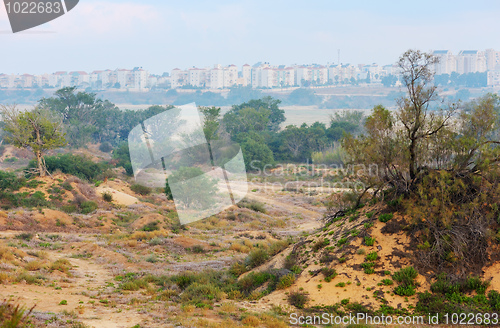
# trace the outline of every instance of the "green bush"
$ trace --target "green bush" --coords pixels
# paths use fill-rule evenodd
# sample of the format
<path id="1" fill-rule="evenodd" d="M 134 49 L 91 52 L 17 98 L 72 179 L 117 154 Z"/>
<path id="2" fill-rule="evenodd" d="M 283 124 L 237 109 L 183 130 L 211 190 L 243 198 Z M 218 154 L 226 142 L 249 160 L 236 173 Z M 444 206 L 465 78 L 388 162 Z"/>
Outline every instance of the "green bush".
<path id="1" fill-rule="evenodd" d="M 44 192 L 39 191 L 37 191 L 29 197 L 21 200 L 22 205 L 26 207 L 47 207 L 51 204 L 46 200 Z"/>
<path id="2" fill-rule="evenodd" d="M 146 196 L 150 194 L 151 194 L 152 190 L 151 188 L 140 184 L 134 184 L 130 186 L 130 189 L 134 192 L 141 195 Z"/>
<path id="3" fill-rule="evenodd" d="M 256 249 L 251 252 L 245 260 L 246 265 L 251 269 L 259 266 L 263 264 L 268 260 L 269 256 L 269 254 L 263 249 Z"/>
<path id="4" fill-rule="evenodd" d="M 402 296 L 411 296 L 415 294 L 415 290 L 416 284 L 415 280 L 419 273 L 412 267 L 407 267 L 398 271 L 392 275 L 392 278 L 400 284 L 394 290 L 394 294 Z"/>
<path id="5" fill-rule="evenodd" d="M 105 171 L 110 167 L 103 163 L 95 163 L 90 159 L 81 155 L 65 154 L 64 155 L 52 156 L 48 156 L 44 157 L 47 166 L 47 170 L 52 173 L 57 170 L 59 170 L 64 173 L 72 175 L 90 181 L 95 180 L 98 176 L 103 175 Z M 28 168 L 36 168 L 36 163 L 34 160 L 29 163 Z"/>
<path id="6" fill-rule="evenodd" d="M 365 236 L 365 240 L 364 238 L 365 244 L 367 246 L 373 246 L 375 242 L 375 238 L 372 238 L 368 236 Z"/>
<path id="7" fill-rule="evenodd" d="M 15 238 L 27 241 L 29 241 L 33 238 L 33 234 L 31 233 L 22 233 L 15 236 L 17 237 Z"/>
<path id="8" fill-rule="evenodd" d="M 247 208 L 252 210 L 256 212 L 265 213 L 266 213 L 265 205 L 257 201 L 249 201 L 249 200 L 245 198 L 240 202 L 238 203 L 238 207 L 243 208 Z"/>
<path id="9" fill-rule="evenodd" d="M 330 244 L 330 240 L 326 238 L 324 239 L 318 240 L 312 247 L 313 251 L 317 251 L 322 248 Z"/>
<path id="10" fill-rule="evenodd" d="M 16 191 L 18 190 L 25 185 L 25 179 L 23 178 L 18 178 L 15 174 L 7 172 L 1 171 L 0 172 L 0 191 L 10 190 L 11 191 Z"/>
<path id="11" fill-rule="evenodd" d="M 201 303 L 205 301 L 213 302 L 221 300 L 223 294 L 219 287 L 213 285 L 209 283 L 205 284 L 201 284 L 196 282 L 187 287 L 186 290 L 183 292 L 181 297 L 183 301 L 194 303 Z"/>
<path id="12" fill-rule="evenodd" d="M 377 252 L 372 252 L 366 255 L 366 261 L 372 261 L 370 262 L 377 261 L 379 257 L 378 256 Z"/>
<path id="13" fill-rule="evenodd" d="M 99 150 L 105 153 L 108 153 L 112 151 L 113 149 L 112 145 L 108 142 L 104 142 L 99 146 Z"/>
<path id="14" fill-rule="evenodd" d="M 149 232 L 153 231 L 156 231 L 160 229 L 158 221 L 154 221 L 145 225 L 140 229 L 143 231 Z"/>
<path id="15" fill-rule="evenodd" d="M 384 213 L 386 214 L 381 214 L 379 217 L 379 221 L 384 222 L 382 223 L 386 223 L 387 222 L 393 218 L 393 214 L 391 213 Z"/>
<path id="16" fill-rule="evenodd" d="M 202 247 L 204 246 L 198 245 L 194 245 L 191 249 L 192 252 L 195 253 L 204 253 L 205 251 L 206 250 Z"/>
<path id="17" fill-rule="evenodd" d="M 102 196 L 103 200 L 107 202 L 111 202 L 113 201 L 113 197 L 112 193 L 108 192 L 106 192 L 102 194 Z"/>
<path id="18" fill-rule="evenodd" d="M 289 287 L 292 286 L 296 279 L 296 278 L 295 274 L 291 273 L 281 277 L 276 287 L 276 289 L 284 289 Z"/>
<path id="19" fill-rule="evenodd" d="M 303 309 L 305 306 L 309 301 L 309 297 L 307 293 L 300 291 L 291 291 L 288 296 L 288 300 L 289 304 L 294 306 L 299 309 Z"/>
<path id="20" fill-rule="evenodd" d="M 88 214 L 93 212 L 98 209 L 98 204 L 93 201 L 83 201 L 80 205 L 80 210 L 82 214 Z"/>

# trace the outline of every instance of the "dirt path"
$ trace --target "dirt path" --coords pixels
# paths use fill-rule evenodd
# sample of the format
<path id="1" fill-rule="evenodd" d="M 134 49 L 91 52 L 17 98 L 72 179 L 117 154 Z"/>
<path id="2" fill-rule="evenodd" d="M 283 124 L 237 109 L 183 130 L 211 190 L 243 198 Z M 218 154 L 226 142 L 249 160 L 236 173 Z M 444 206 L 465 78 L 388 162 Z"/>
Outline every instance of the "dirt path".
<path id="1" fill-rule="evenodd" d="M 35 312 L 51 312 L 56 313 L 65 310 L 69 312 L 73 311 L 78 314 L 78 319 L 92 327 L 101 328 L 128 328 L 137 324 L 147 318 L 126 307 L 114 308 L 105 306 L 98 301 L 106 296 L 89 297 L 97 294 L 107 288 L 108 283 L 113 282 L 113 277 L 107 269 L 91 260 L 67 258 L 74 267 L 72 271 L 73 277 L 64 282 L 57 283 L 52 287 L 29 285 L 21 283 L 12 285 L 0 285 L 0 298 L 7 298 L 12 297 L 28 307 L 35 305 Z M 62 253 L 49 252 L 49 259 L 53 261 L 64 257 Z M 62 300 L 67 300 L 67 305 L 59 305 Z M 55 289 L 56 285 L 62 289 Z"/>

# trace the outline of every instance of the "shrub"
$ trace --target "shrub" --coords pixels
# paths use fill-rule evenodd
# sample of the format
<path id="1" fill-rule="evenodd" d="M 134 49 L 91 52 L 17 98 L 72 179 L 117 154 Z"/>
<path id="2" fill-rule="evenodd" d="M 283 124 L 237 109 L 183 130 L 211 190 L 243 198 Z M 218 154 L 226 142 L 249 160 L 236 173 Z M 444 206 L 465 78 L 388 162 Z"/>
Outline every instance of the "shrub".
<path id="1" fill-rule="evenodd" d="M 44 157 L 48 171 L 51 173 L 59 169 L 62 173 L 70 174 L 89 181 L 95 180 L 98 176 L 103 174 L 108 168 L 107 164 L 99 163 L 95 163 L 90 159 L 84 156 L 69 154 L 63 154 L 65 155 L 51 156 Z M 37 163 L 33 160 L 29 164 L 28 168 L 35 168 Z"/>
<path id="2" fill-rule="evenodd" d="M 31 233 L 22 233 L 15 236 L 17 237 L 15 238 L 27 241 L 29 241 L 33 238 L 33 234 Z"/>
<path id="3" fill-rule="evenodd" d="M 146 257 L 145 261 L 151 263 L 155 263 L 159 261 L 158 257 L 154 254 L 151 254 Z"/>
<path id="4" fill-rule="evenodd" d="M 328 245 L 329 245 L 330 242 L 331 241 L 326 238 L 321 240 L 320 240 L 315 243 L 312 247 L 313 251 L 317 251 L 322 248 Z"/>
<path id="5" fill-rule="evenodd" d="M 388 286 L 393 284 L 393 281 L 390 279 L 383 279 L 382 282 L 383 285 Z"/>
<path id="6" fill-rule="evenodd" d="M 269 254 L 263 249 L 257 249 L 253 251 L 252 251 L 245 260 L 246 263 L 248 267 L 253 268 L 257 267 L 263 264 L 268 260 L 269 256 Z"/>
<path id="7" fill-rule="evenodd" d="M 96 202 L 92 201 L 83 201 L 80 205 L 80 210 L 82 214 L 88 214 L 93 212 L 98 209 L 98 206 Z"/>
<path id="8" fill-rule="evenodd" d="M 326 277 L 333 277 L 337 276 L 337 274 L 336 270 L 332 268 L 325 267 L 321 269 L 322 274 Z"/>
<path id="9" fill-rule="evenodd" d="M 199 303 L 203 301 L 208 301 L 212 302 L 221 300 L 223 294 L 221 290 L 217 287 L 209 283 L 205 284 L 201 284 L 196 282 L 192 284 L 183 292 L 181 297 L 183 301 L 187 301 L 193 303 Z"/>
<path id="10" fill-rule="evenodd" d="M 366 261 L 372 261 L 370 262 L 377 261 L 379 257 L 378 256 L 377 252 L 372 252 L 367 255 L 366 256 Z"/>
<path id="11" fill-rule="evenodd" d="M 406 286 L 415 284 L 414 283 L 414 281 L 418 275 L 418 272 L 412 267 L 408 267 L 400 270 L 393 274 L 393 279 L 399 283 Z"/>
<path id="12" fill-rule="evenodd" d="M 64 273 L 68 273 L 72 266 L 68 260 L 66 259 L 59 259 L 52 263 L 52 264 L 50 268 L 51 271 L 56 271 L 56 270 Z"/>
<path id="13" fill-rule="evenodd" d="M 239 289 L 246 294 L 250 294 L 252 291 L 261 286 L 267 282 L 272 278 L 274 278 L 267 272 L 260 272 L 256 273 L 252 272 L 241 279 L 238 282 Z"/>
<path id="14" fill-rule="evenodd" d="M 8 172 L 0 171 L 0 191 L 10 190 L 11 191 L 16 191 L 20 189 L 25 183 L 25 179 L 19 178 L 14 174 Z"/>
<path id="15" fill-rule="evenodd" d="M 400 270 L 393 274 L 392 278 L 399 283 L 399 286 L 394 289 L 394 294 L 402 296 L 411 296 L 415 294 L 415 280 L 419 273 L 412 267 L 408 267 Z"/>
<path id="16" fill-rule="evenodd" d="M 33 309 L 33 308 L 27 311 L 24 307 L 20 307 L 19 305 L 15 305 L 8 301 L 0 302 L 0 327 L 10 328 L 19 327 L 28 327 L 29 321 L 29 317 Z"/>
<path id="17" fill-rule="evenodd" d="M 151 188 L 140 184 L 134 184 L 130 186 L 130 189 L 134 192 L 141 195 L 146 196 L 150 194 L 151 194 L 152 190 Z"/>
<path id="18" fill-rule="evenodd" d="M 261 203 L 256 201 L 250 201 L 245 198 L 239 204 L 238 202 L 238 207 L 242 208 L 241 207 L 250 209 L 256 212 L 266 213 L 266 210 L 264 204 Z"/>
<path id="19" fill-rule="evenodd" d="M 42 191 L 37 191 L 29 197 L 27 198 L 22 199 L 22 205 L 26 207 L 48 207 L 50 203 L 46 200 L 45 195 Z"/>
<path id="20" fill-rule="evenodd" d="M 103 200 L 107 202 L 111 202 L 113 201 L 113 197 L 112 193 L 108 192 L 106 192 L 102 194 L 102 196 Z"/>
<path id="21" fill-rule="evenodd" d="M 307 293 L 300 291 L 293 291 L 289 293 L 288 298 L 288 303 L 292 305 L 299 309 L 303 309 L 308 302 L 309 301 L 309 297 Z"/>
<path id="22" fill-rule="evenodd" d="M 295 274 L 291 273 L 286 275 L 285 275 L 280 278 L 279 282 L 276 287 L 278 289 L 284 289 L 289 287 L 292 286 L 296 279 Z"/>
<path id="23" fill-rule="evenodd" d="M 375 238 L 372 238 L 368 236 L 365 236 L 365 240 L 364 238 L 365 244 L 367 246 L 373 246 L 375 242 Z"/>
<path id="24" fill-rule="evenodd" d="M 101 152 L 108 153 L 112 151 L 113 149 L 112 145 L 108 142 L 103 142 L 99 147 L 99 149 Z"/>
<path id="25" fill-rule="evenodd" d="M 199 245 L 196 245 L 192 247 L 191 251 L 194 253 L 203 253 L 205 252 L 205 248 L 204 250 L 203 246 Z"/>
<path id="26" fill-rule="evenodd" d="M 381 214 L 379 217 L 379 221 L 384 222 L 382 223 L 386 223 L 387 222 L 393 218 L 393 214 L 391 213 L 384 213 L 386 214 Z"/>
<path id="27" fill-rule="evenodd" d="M 145 225 L 140 229 L 143 231 L 149 232 L 153 231 L 156 231 L 160 229 L 158 221 L 154 221 Z"/>

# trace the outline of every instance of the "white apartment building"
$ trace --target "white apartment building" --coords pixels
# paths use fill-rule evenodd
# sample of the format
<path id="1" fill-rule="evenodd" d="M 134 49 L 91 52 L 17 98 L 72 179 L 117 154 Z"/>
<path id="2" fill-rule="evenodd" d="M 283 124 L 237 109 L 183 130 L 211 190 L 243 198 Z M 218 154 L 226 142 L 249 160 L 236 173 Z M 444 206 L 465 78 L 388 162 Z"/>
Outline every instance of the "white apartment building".
<path id="1" fill-rule="evenodd" d="M 434 56 L 438 58 L 438 63 L 434 64 L 434 68 L 436 75 L 446 74 L 450 74 L 453 72 L 457 71 L 457 60 L 455 56 L 453 55 L 451 51 L 445 50 L 437 50 L 432 53 Z"/>
<path id="2" fill-rule="evenodd" d="M 457 73 L 461 74 L 465 74 L 479 72 L 486 72 L 486 58 L 484 53 L 476 50 L 466 50 L 460 52 L 457 57 Z"/>
<path id="3" fill-rule="evenodd" d="M 246 64 L 242 66 L 242 76 L 243 80 L 242 85 L 245 86 L 251 86 L 252 84 L 252 68 L 250 65 Z"/>
<path id="4" fill-rule="evenodd" d="M 174 89 L 184 86 L 188 84 L 188 72 L 176 68 L 172 70 L 171 75 L 171 87 Z"/>
<path id="5" fill-rule="evenodd" d="M 196 68 L 192 68 L 188 70 L 188 84 L 194 87 L 205 87 L 207 84 L 207 70 L 203 69 Z"/>
<path id="6" fill-rule="evenodd" d="M 500 70 L 500 51 L 496 51 L 493 49 L 487 49 L 485 52 L 487 70 L 489 71 L 496 70 Z"/>
<path id="7" fill-rule="evenodd" d="M 500 86 L 500 70 L 496 70 L 494 71 L 488 71 L 487 81 L 487 85 L 490 86 Z"/>

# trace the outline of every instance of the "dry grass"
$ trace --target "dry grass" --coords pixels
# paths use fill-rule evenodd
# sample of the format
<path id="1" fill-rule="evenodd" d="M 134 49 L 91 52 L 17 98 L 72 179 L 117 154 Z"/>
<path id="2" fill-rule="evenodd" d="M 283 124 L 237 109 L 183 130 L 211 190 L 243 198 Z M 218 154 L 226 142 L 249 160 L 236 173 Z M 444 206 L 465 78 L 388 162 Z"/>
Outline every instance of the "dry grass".
<path id="1" fill-rule="evenodd" d="M 27 271 L 37 271 L 43 268 L 44 266 L 43 262 L 39 261 L 32 261 L 27 263 L 26 263 L 24 267 Z"/>

